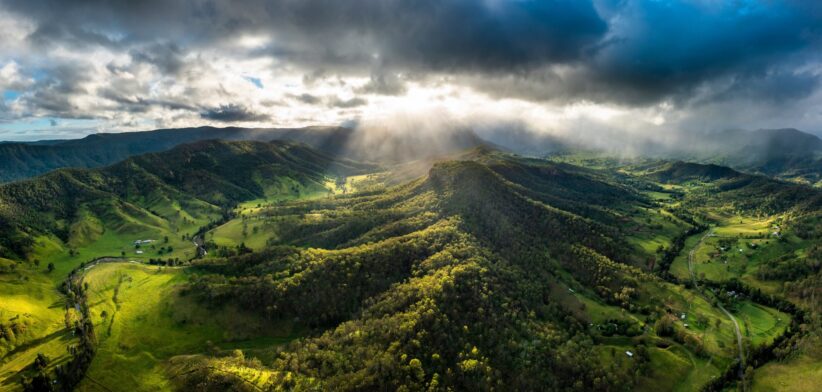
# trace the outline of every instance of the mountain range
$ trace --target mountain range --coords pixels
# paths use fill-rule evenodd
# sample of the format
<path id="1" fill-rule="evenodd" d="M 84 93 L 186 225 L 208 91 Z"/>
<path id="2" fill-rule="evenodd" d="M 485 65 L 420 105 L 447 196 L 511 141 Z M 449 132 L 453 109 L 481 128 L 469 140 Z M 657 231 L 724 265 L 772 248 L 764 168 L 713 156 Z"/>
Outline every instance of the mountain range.
<path id="1" fill-rule="evenodd" d="M 396 132 L 337 127 L 276 128 L 225 128 L 201 127 L 122 133 L 101 133 L 74 140 L 54 140 L 35 142 L 0 142 L 0 183 L 30 177 L 63 167 L 90 168 L 104 166 L 138 154 L 163 151 L 180 144 L 212 139 L 265 141 L 286 140 L 304 143 L 331 156 L 366 162 L 401 163 L 447 155 L 476 146 L 485 144 L 526 156 L 541 156 L 572 153 L 591 149 L 558 136 L 536 133 L 523 129 L 507 129 L 503 131 L 484 131 L 480 137 L 470 129 L 444 130 L 440 132 Z M 793 129 L 774 129 L 770 130 L 744 131 L 737 130 L 709 133 L 677 133 L 675 142 L 664 144 L 650 142 L 640 149 L 640 155 L 661 159 L 678 159 L 729 166 L 739 170 L 814 184 L 822 181 L 822 138 Z M 614 154 L 613 149 L 603 154 Z M 614 146 L 616 150 L 624 147 Z"/>

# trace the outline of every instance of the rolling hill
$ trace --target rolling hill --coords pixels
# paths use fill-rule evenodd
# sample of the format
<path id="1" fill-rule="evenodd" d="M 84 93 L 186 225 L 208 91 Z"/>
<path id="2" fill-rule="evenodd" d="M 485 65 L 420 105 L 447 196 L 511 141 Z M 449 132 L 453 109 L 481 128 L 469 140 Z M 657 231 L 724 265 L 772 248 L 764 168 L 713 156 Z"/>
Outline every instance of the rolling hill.
<path id="1" fill-rule="evenodd" d="M 710 207 L 703 192 L 688 193 L 684 204 L 702 207 L 685 210 L 674 200 L 658 211 L 644 193 L 608 173 L 479 149 L 458 160 L 437 163 L 424 178 L 378 193 L 268 207 L 242 219 L 272 238 L 279 247 L 247 255 L 197 261 L 202 272 L 186 289 L 205 304 L 233 304 L 263 312 L 274 319 L 295 320 L 322 331 L 282 347 L 274 361 L 256 365 L 231 357 L 176 360 L 187 376 L 178 381 L 181 388 L 205 385 L 242 389 L 247 382 L 244 373 L 265 374 L 259 388 L 361 390 L 444 388 L 474 390 L 496 386 L 520 390 L 648 390 L 681 388 L 697 390 L 708 385 L 711 378 L 734 382 L 736 354 L 731 322 L 712 301 L 726 301 L 740 319 L 748 320 L 748 312 L 757 312 L 770 333 L 748 332 L 751 347 L 759 350 L 786 330 L 788 315 L 745 297 L 734 298 L 688 290 L 648 273 L 665 275 L 663 267 L 645 264 L 666 252 L 633 245 L 653 241 L 669 224 L 676 229 L 663 245 L 676 250 L 678 237 L 691 235 L 706 211 L 722 211 L 726 204 Z M 714 186 L 743 175 L 726 168 L 676 163 L 661 165 L 666 179 L 688 181 L 696 177 Z M 746 199 L 764 186 L 754 180 L 713 198 L 739 204 L 736 211 L 759 211 L 768 208 L 770 202 Z M 793 204 L 777 212 L 808 212 L 807 204 Z M 768 179 L 770 186 L 795 186 Z M 818 196 L 819 192 L 806 187 L 808 194 Z"/>
<path id="2" fill-rule="evenodd" d="M 21 257 L 31 253 L 36 236 L 52 235 L 68 245 L 92 241 L 108 229 L 121 233 L 138 233 L 150 228 L 162 228 L 167 231 L 174 231 L 181 225 L 219 215 L 222 207 L 242 201 L 279 194 L 307 192 L 326 192 L 325 181 L 335 176 L 370 170 L 370 166 L 335 160 L 305 146 L 284 142 L 240 142 L 203 141 L 192 144 L 182 145 L 166 152 L 138 156 L 101 169 L 60 169 L 36 178 L 0 186 L 0 211 L 2 236 L 0 254 Z"/>
<path id="3" fill-rule="evenodd" d="M 208 140 L 177 146 L 168 151 L 139 155 L 100 169 L 61 169 L 39 177 L 0 186 L 3 250 L 0 278 L 0 328 L 3 332 L 0 388 L 76 385 L 79 390 L 532 390 L 685 390 L 718 389 L 754 383 L 754 374 L 778 358 L 799 374 L 813 377 L 806 364 L 821 354 L 813 350 L 819 310 L 811 292 L 820 272 L 817 262 L 822 191 L 714 165 L 668 161 L 599 169 L 513 155 L 483 145 L 434 162 L 422 176 L 407 181 L 409 168 L 402 165 L 387 168 L 336 159 L 300 143 Z"/>

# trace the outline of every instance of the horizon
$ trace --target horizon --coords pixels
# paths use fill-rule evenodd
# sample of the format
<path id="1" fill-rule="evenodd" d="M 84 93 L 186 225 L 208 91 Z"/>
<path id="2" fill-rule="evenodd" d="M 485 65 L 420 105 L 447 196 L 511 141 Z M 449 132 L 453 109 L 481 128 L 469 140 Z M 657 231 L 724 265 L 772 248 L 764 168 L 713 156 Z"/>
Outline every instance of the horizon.
<path id="1" fill-rule="evenodd" d="M 139 133 L 143 132 L 179 130 L 183 131 L 187 130 L 204 128 L 225 129 L 235 128 L 238 129 L 297 129 L 322 128 L 345 128 L 355 131 L 358 129 L 356 125 L 340 124 L 338 125 L 308 125 L 300 127 L 245 127 L 233 125 L 220 126 L 218 125 L 203 125 L 187 127 L 173 128 L 163 128 L 140 130 L 112 131 L 102 131 L 86 133 L 80 132 L 71 133 L 65 137 L 57 136 L 51 138 L 35 139 L 10 139 L 0 140 L 0 144 L 5 143 L 31 143 L 79 140 L 96 135 L 112 135 L 128 133 Z M 822 132 L 816 132 L 787 127 L 789 128 L 727 129 L 704 132 L 705 136 L 716 133 L 739 132 L 753 132 L 783 130 L 792 130 L 818 137 L 822 140 Z M 468 130 L 476 134 L 474 129 L 468 128 Z"/>

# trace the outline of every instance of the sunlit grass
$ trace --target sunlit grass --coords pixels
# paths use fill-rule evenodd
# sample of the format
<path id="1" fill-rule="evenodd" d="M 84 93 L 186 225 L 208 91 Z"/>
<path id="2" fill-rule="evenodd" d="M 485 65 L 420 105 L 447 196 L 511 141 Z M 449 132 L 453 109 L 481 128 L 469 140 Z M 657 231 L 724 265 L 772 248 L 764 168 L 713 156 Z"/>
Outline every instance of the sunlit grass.
<path id="1" fill-rule="evenodd" d="M 176 355 L 205 353 L 211 343 L 220 349 L 230 349 L 236 347 L 268 347 L 290 340 L 294 332 L 286 324 L 270 322 L 233 308 L 207 309 L 191 299 L 179 295 L 179 286 L 187 280 L 185 269 L 149 266 L 129 263 L 111 263 L 98 265 L 88 271 L 84 281 L 88 283 L 92 317 L 99 341 L 98 351 L 88 373 L 88 378 L 94 382 L 87 381 L 81 385 L 93 390 L 94 384 L 101 384 L 117 390 L 167 390 L 172 386 L 164 370 L 166 360 Z"/>

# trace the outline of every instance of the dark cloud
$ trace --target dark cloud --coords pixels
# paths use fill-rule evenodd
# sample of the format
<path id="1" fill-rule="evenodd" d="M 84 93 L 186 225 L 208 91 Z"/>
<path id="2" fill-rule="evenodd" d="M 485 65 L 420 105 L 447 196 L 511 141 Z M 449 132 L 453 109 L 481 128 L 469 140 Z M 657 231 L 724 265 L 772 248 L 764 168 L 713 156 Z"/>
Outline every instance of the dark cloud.
<path id="1" fill-rule="evenodd" d="M 496 97 L 516 97 L 534 101 L 573 102 L 606 102 L 645 107 L 666 100 L 685 108 L 727 100 L 759 99 L 781 104 L 810 97 L 818 90 L 822 47 L 822 2 L 790 0 L 756 1 L 530 0 L 241 0 L 226 2 L 207 0 L 4 0 L 0 7 L 34 21 L 36 29 L 26 40 L 43 51 L 60 46 L 70 48 L 105 47 L 128 55 L 133 64 L 108 64 L 112 75 L 128 74 L 136 64 L 148 64 L 183 85 L 187 61 L 203 49 L 240 56 L 272 58 L 304 73 L 303 84 L 308 87 L 328 78 L 348 75 L 371 76 L 369 81 L 353 91 L 358 94 L 405 95 L 407 79 L 397 75 L 441 75 L 456 83 L 469 85 Z M 203 111 L 194 94 L 161 100 L 145 99 L 145 86 L 124 86 L 105 98 L 134 113 L 153 105 L 175 108 L 170 102 L 179 97 L 178 109 L 195 111 L 206 119 L 259 117 L 245 107 L 228 105 Z M 71 75 L 52 74 L 34 85 L 25 102 L 58 114 L 73 113 L 69 91 L 80 86 Z M 289 98 L 304 104 L 352 107 L 364 104 L 305 94 Z M 260 47 L 242 49 L 232 40 L 243 35 L 271 36 L 271 41 Z"/>
<path id="2" fill-rule="evenodd" d="M 777 71 L 762 75 L 735 75 L 728 83 L 713 94 L 696 103 L 703 103 L 720 102 L 741 99 L 751 100 L 769 103 L 773 105 L 789 104 L 809 96 L 819 87 L 819 76 L 805 72 L 800 73 Z"/>
<path id="3" fill-rule="evenodd" d="M 311 72 L 304 74 L 302 80 L 303 84 L 310 87 L 314 85 L 318 81 L 326 79 L 328 76 L 324 69 L 318 69 Z"/>
<path id="4" fill-rule="evenodd" d="M 330 107 L 343 108 L 352 108 L 365 105 L 367 104 L 367 100 L 359 97 L 355 97 L 347 100 L 340 99 L 339 97 L 334 97 L 330 99 L 328 103 Z"/>
<path id="5" fill-rule="evenodd" d="M 503 71 L 549 62 L 571 61 L 579 58 L 586 47 L 595 43 L 608 29 L 590 2 L 571 0 L 539 1 L 512 1 L 440 0 L 402 1 L 396 0 L 360 1 L 308 0 L 269 2 L 269 16 L 276 18 L 275 30 L 302 46 L 291 49 L 309 59 L 344 62 L 372 62 L 376 56 L 388 66 L 416 67 L 444 71 L 460 70 Z"/>
<path id="6" fill-rule="evenodd" d="M 83 85 L 91 79 L 86 69 L 75 65 L 62 64 L 46 69 L 42 72 L 44 76 L 37 80 L 20 99 L 25 105 L 35 111 L 46 112 L 53 115 L 68 118 L 92 118 L 93 114 L 79 111 L 77 106 L 72 100 L 73 96 L 88 93 Z"/>
<path id="7" fill-rule="evenodd" d="M 585 47 L 595 43 L 608 29 L 590 2 L 573 0 L 529 1 L 424 0 L 420 1 L 380 0 L 343 1 L 325 0 L 249 0 L 227 3 L 199 0 L 85 1 L 7 0 L 6 7 L 39 21 L 38 39 L 71 43 L 147 42 L 166 39 L 194 46 L 214 43 L 241 32 L 274 32 L 280 39 L 271 47 L 273 54 L 291 56 L 303 61 L 309 61 L 369 64 L 377 54 L 387 63 L 443 70 L 459 69 L 502 70 L 529 65 L 578 59 Z"/>
<path id="8" fill-rule="evenodd" d="M 305 93 L 302 94 L 293 96 L 291 97 L 298 101 L 306 104 L 313 105 L 320 103 L 322 99 L 321 98 L 311 94 Z"/>
<path id="9" fill-rule="evenodd" d="M 800 2 L 770 1 L 710 2 L 688 1 L 631 1 L 618 10 L 618 20 L 613 21 L 607 43 L 586 65 L 590 78 L 603 88 L 614 91 L 614 99 L 624 96 L 633 101 L 646 102 L 673 95 L 687 96 L 703 83 L 732 75 L 740 75 L 749 80 L 768 78 L 773 67 L 789 64 L 799 65 L 815 55 L 822 30 L 822 20 L 818 11 Z"/>
<path id="10" fill-rule="evenodd" d="M 182 51 L 175 43 L 155 43 L 139 49 L 132 49 L 129 53 L 133 62 L 146 63 L 156 66 L 162 72 L 168 75 L 178 75 L 183 68 L 185 64 Z"/>
<path id="11" fill-rule="evenodd" d="M 209 120 L 224 122 L 238 122 L 261 121 L 269 120 L 268 116 L 261 114 L 252 112 L 243 106 L 234 104 L 227 105 L 224 105 L 214 108 L 207 109 L 200 113 L 201 118 Z"/>
<path id="12" fill-rule="evenodd" d="M 43 48 L 48 48 L 55 45 L 61 45 L 68 44 L 74 47 L 86 47 L 98 45 L 103 46 L 112 47 L 119 44 L 117 40 L 95 31 L 85 29 L 77 25 L 70 25 L 50 23 L 46 23 L 38 26 L 32 34 L 28 36 L 28 40 L 37 46 Z"/>
<path id="13" fill-rule="evenodd" d="M 138 95 L 126 95 L 123 90 L 114 88 L 105 88 L 98 92 L 99 96 L 117 104 L 117 109 L 131 113 L 144 113 L 153 107 L 160 107 L 172 110 L 182 110 L 196 112 L 201 111 L 196 106 L 185 103 L 183 99 L 174 100 L 150 98 L 146 98 Z"/>

